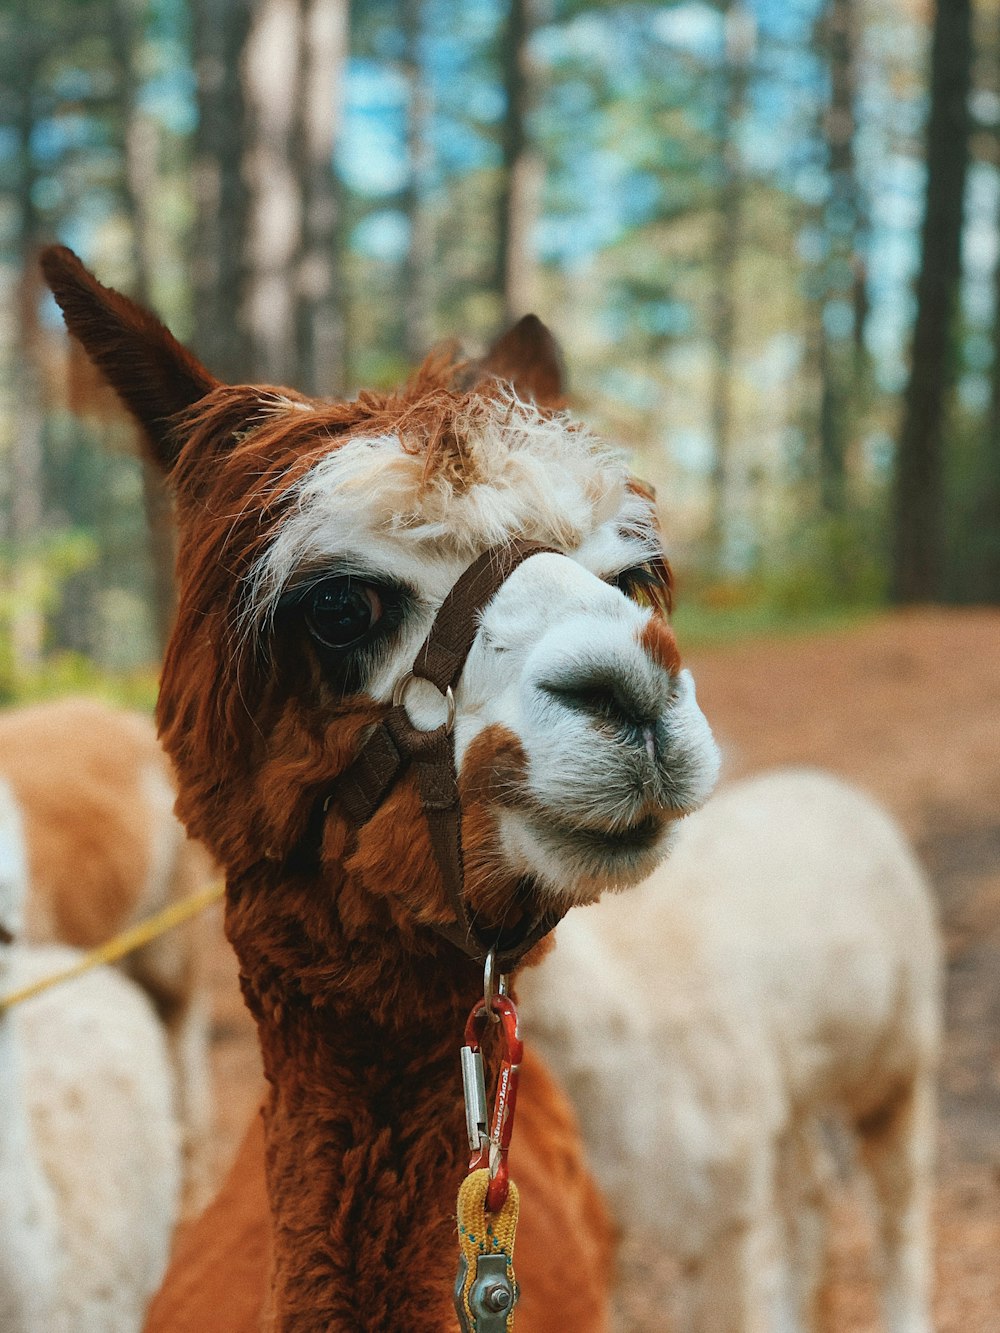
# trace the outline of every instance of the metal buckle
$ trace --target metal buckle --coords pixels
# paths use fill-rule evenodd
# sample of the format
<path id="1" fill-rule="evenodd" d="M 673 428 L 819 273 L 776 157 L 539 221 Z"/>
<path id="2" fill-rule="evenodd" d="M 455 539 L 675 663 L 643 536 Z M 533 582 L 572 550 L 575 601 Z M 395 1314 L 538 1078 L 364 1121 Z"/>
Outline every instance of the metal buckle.
<path id="1" fill-rule="evenodd" d="M 496 975 L 496 949 L 491 947 L 484 962 L 484 1000 L 483 1004 L 491 1023 L 496 1023 L 500 1021 L 498 1016 L 494 1009 L 493 1002 L 498 994 L 504 996 L 508 995 L 508 978 L 506 974 Z"/>
<path id="2" fill-rule="evenodd" d="M 394 708 L 403 705 L 406 690 L 410 683 L 417 678 L 414 672 L 410 670 L 403 675 L 394 687 L 392 701 Z M 449 684 L 444 694 L 447 707 L 447 717 L 445 725 L 445 730 L 448 735 L 453 731 L 456 713 L 456 706 L 452 688 Z M 427 684 L 434 684 L 429 680 Z M 422 677 L 418 679 L 426 679 Z"/>

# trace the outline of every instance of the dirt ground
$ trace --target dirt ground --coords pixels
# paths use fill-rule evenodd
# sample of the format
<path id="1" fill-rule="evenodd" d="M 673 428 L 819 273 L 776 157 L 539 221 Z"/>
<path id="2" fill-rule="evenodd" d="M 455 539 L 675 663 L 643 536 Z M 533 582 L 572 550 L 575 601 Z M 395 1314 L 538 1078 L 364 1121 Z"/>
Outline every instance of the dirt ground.
<path id="1" fill-rule="evenodd" d="M 1000 1333 L 1000 612 L 932 610 L 884 617 L 853 628 L 806 638 L 754 640 L 689 655 L 702 705 L 724 750 L 726 778 L 781 764 L 821 765 L 863 785 L 896 814 L 918 848 L 938 896 L 948 955 L 947 1033 L 941 1081 L 941 1133 L 936 1215 L 937 1267 L 935 1311 L 938 1333 Z M 221 939 L 211 956 L 214 1003 L 213 1060 L 217 1084 L 219 1164 L 227 1162 L 260 1094 L 261 1077 L 252 1027 L 239 999 L 234 962 Z M 833 1275 L 826 1305 L 828 1328 L 836 1333 L 861 1333 L 878 1328 L 867 1205 L 857 1181 L 844 1180 L 835 1219 Z M 644 1267 L 635 1254 L 624 1254 L 623 1333 L 666 1329 L 670 1264 Z"/>

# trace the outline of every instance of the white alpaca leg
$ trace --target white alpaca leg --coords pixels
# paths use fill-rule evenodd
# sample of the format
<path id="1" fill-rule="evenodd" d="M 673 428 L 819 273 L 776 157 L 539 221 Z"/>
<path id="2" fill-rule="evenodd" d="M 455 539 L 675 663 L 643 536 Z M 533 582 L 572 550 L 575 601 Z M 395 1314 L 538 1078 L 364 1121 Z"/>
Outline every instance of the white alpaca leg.
<path id="1" fill-rule="evenodd" d="M 737 1219 L 724 1228 L 708 1247 L 694 1286 L 693 1324 L 701 1333 L 774 1333 L 781 1302 L 783 1236 L 782 1220 L 774 1191 L 775 1163 L 769 1152 L 747 1169 L 746 1207 L 732 1211 Z"/>
<path id="2" fill-rule="evenodd" d="M 127 970 L 151 996 L 165 1028 L 171 1061 L 175 1072 L 176 1111 L 182 1137 L 183 1171 L 183 1214 L 198 1214 L 214 1194 L 212 1111 L 207 1004 L 203 981 L 205 932 L 203 920 L 194 919 L 156 939 L 132 956 L 127 965 Z M 173 814 L 174 790 L 158 763 L 144 770 L 142 787 L 150 814 L 150 862 L 143 900 L 151 913 L 205 888 L 213 869 L 201 848 L 188 840 Z"/>
<path id="3" fill-rule="evenodd" d="M 186 1006 L 167 1023 L 167 1039 L 172 1063 L 176 1073 L 177 1116 L 181 1131 L 184 1188 L 182 1213 L 190 1216 L 199 1213 L 212 1198 L 215 1186 L 214 1147 L 211 1133 L 213 1117 L 209 1067 L 209 1037 L 207 1007 L 203 996 L 197 993 L 189 997 Z"/>
<path id="4" fill-rule="evenodd" d="M 143 950 L 131 962 L 129 973 L 153 1000 L 164 1029 L 174 1080 L 174 1108 L 180 1135 L 183 1170 L 182 1214 L 190 1217 L 200 1212 L 210 1200 L 215 1189 L 214 1154 L 212 1138 L 213 1116 L 209 1054 L 209 1025 L 206 998 L 201 988 L 187 980 L 187 971 L 192 965 L 193 945 L 164 938 Z"/>
<path id="5" fill-rule="evenodd" d="M 859 1124 L 862 1158 L 873 1180 L 878 1208 L 883 1260 L 883 1296 L 886 1327 L 890 1333 L 932 1333 L 930 1303 L 932 1280 L 931 1210 L 936 1098 L 932 1075 L 921 1072 L 911 1087 L 880 1114 Z"/>
<path id="6" fill-rule="evenodd" d="M 59 1301 L 64 1265 L 55 1194 L 38 1165 L 30 1123 L 25 1109 L 23 1075 L 16 1015 L 8 1014 L 0 1018 L 0 1213 L 0 1328 L 6 1333 L 40 1333 L 41 1329 L 55 1333 L 70 1333 Z"/>
<path id="7" fill-rule="evenodd" d="M 696 1333 L 696 1321 L 701 1300 L 702 1271 L 700 1259 L 691 1259 L 681 1264 L 674 1292 L 674 1316 L 676 1323 L 676 1333 Z"/>
<path id="8" fill-rule="evenodd" d="M 829 1208 L 833 1172 L 828 1149 L 817 1121 L 811 1118 L 795 1124 L 783 1146 L 779 1171 L 779 1188 L 785 1232 L 785 1278 L 782 1310 L 778 1325 L 783 1333 L 805 1333 L 818 1327 L 818 1304 L 827 1268 Z"/>

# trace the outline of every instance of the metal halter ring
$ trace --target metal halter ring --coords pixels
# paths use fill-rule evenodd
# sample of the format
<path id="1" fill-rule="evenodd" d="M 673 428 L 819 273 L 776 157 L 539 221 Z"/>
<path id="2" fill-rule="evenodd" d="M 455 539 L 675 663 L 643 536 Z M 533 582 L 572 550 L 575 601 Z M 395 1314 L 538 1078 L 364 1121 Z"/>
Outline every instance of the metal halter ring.
<path id="1" fill-rule="evenodd" d="M 408 671 L 400 679 L 394 688 L 392 699 L 393 706 L 398 707 L 402 705 L 406 690 L 411 681 L 416 678 L 414 671 Z M 446 733 L 450 734 L 453 731 L 456 713 L 456 706 L 452 688 L 449 684 L 444 695 L 447 706 Z"/>
<path id="2" fill-rule="evenodd" d="M 493 1003 L 497 994 L 506 996 L 508 992 L 508 979 L 506 974 L 501 974 L 497 978 L 495 970 L 495 949 L 491 949 L 487 955 L 484 966 L 484 1009 L 490 1021 L 494 1023 L 499 1021 L 498 1016 L 494 1011 Z"/>

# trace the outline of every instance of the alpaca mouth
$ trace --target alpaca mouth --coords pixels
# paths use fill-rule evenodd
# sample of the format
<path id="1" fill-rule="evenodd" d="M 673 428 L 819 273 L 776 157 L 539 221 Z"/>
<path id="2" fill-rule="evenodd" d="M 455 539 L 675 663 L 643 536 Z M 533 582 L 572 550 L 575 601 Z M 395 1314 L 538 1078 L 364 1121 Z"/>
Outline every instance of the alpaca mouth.
<path id="1" fill-rule="evenodd" d="M 614 876 L 618 871 L 643 861 L 661 845 L 666 821 L 661 814 L 648 813 L 628 823 L 611 828 L 554 819 L 529 818 L 532 837 L 549 853 L 574 865 L 585 863 L 593 874 L 605 873 Z"/>
<path id="2" fill-rule="evenodd" d="M 652 849 L 659 840 L 663 825 L 663 819 L 650 814 L 626 826 L 612 830 L 571 824 L 554 823 L 548 826 L 548 834 L 572 843 L 578 848 L 611 855 L 635 853 Z"/>
<path id="3" fill-rule="evenodd" d="M 535 882 L 543 900 L 571 905 L 593 901 L 604 892 L 624 889 L 639 882 L 652 872 L 669 848 L 676 820 L 663 811 L 648 811 L 637 811 L 631 821 L 602 827 L 532 810 L 509 811 L 501 821 L 501 834 L 507 863 Z"/>

